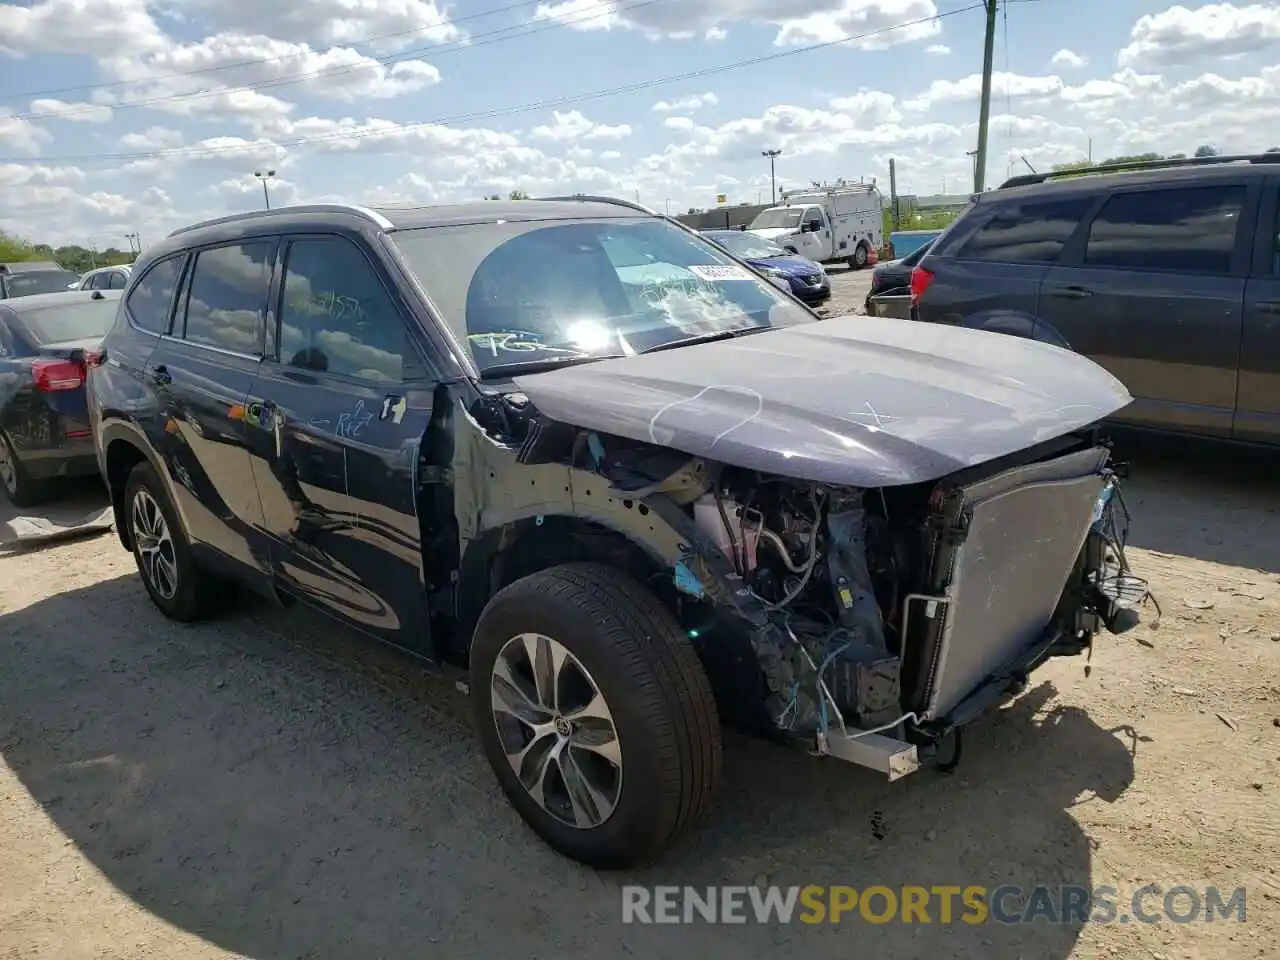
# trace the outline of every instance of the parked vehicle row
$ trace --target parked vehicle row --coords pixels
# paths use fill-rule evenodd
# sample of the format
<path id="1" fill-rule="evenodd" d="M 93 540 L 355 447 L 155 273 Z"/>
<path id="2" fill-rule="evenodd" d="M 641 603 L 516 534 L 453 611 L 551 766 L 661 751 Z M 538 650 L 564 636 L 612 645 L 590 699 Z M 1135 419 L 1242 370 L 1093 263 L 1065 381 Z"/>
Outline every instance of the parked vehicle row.
<path id="1" fill-rule="evenodd" d="M 1091 358 L 1125 384 L 1135 401 L 1114 415 L 1115 422 L 1144 429 L 1264 444 L 1280 444 L 1280 153 L 1156 162 L 1125 173 L 1096 168 L 1085 175 L 1026 175 L 981 196 L 933 245 L 912 274 L 913 317 L 929 323 L 995 331 L 1057 344 Z"/>
<path id="2" fill-rule="evenodd" d="M 208 221 L 174 233 L 139 257 L 87 386 L 94 441 L 122 545 L 135 555 L 143 586 L 166 617 L 192 621 L 219 608 L 233 583 L 284 604 L 302 601 L 372 635 L 459 671 L 470 692 L 479 738 L 499 784 L 529 826 L 560 852 L 597 866 L 621 866 L 655 858 L 708 813 L 720 775 L 721 722 L 898 777 L 957 758 L 959 734 L 1050 657 L 1085 652 L 1103 629 L 1119 633 L 1134 619 L 1113 585 L 1125 583 L 1113 470 L 1095 424 L 1131 400 L 1118 380 L 1084 357 L 1024 338 L 856 316 L 824 320 L 707 238 L 626 201 L 579 197 L 390 210 L 327 204 L 286 208 Z"/>
<path id="3" fill-rule="evenodd" d="M 15 506 L 32 506 L 45 496 L 50 479 L 68 476 L 90 476 L 99 472 L 86 405 L 85 388 L 88 367 L 95 362 L 102 338 L 115 321 L 120 292 L 63 292 L 35 294 L 0 301 L 0 487 Z"/>

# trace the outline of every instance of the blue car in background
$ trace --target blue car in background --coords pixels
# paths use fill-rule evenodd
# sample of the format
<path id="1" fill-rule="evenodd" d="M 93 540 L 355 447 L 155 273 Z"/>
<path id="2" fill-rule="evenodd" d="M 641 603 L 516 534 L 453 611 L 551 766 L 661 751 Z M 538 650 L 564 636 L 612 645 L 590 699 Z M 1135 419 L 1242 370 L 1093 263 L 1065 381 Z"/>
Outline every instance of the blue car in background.
<path id="1" fill-rule="evenodd" d="M 779 279 L 785 278 L 790 284 L 791 292 L 799 299 L 811 305 L 823 303 L 831 296 L 830 282 L 825 270 L 820 264 L 789 252 L 772 242 L 742 231 L 730 230 L 703 231 L 703 235 L 739 259 L 772 278 Z"/>

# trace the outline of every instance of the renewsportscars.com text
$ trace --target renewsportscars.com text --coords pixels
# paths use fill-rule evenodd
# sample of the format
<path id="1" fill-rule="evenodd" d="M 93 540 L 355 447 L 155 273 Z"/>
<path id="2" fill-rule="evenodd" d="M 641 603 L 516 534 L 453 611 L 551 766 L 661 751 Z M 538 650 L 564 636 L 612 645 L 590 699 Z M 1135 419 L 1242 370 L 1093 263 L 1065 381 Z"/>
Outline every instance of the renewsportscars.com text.
<path id="1" fill-rule="evenodd" d="M 622 887 L 622 919 L 624 923 L 706 923 L 817 924 L 849 922 L 923 924 L 1014 924 L 1039 923 L 1062 924 L 1245 922 L 1247 898 L 1243 887 L 1225 890 L 1180 885 L 1166 888 L 1150 883 L 1125 896 L 1112 886 L 998 887 L 948 885 L 856 888 L 851 886 L 722 886 L 718 887 L 630 886 Z"/>

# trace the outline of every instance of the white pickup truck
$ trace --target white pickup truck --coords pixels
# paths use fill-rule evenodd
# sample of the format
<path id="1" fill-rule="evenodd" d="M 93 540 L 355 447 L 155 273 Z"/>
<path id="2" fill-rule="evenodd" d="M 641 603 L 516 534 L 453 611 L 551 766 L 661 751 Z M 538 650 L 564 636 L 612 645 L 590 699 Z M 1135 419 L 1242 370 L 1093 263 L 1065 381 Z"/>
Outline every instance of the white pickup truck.
<path id="1" fill-rule="evenodd" d="M 857 183 L 782 192 L 782 204 L 762 210 L 747 228 L 749 232 L 809 259 L 820 262 L 847 261 L 852 268 L 860 268 L 876 262 L 876 253 L 883 245 L 883 196 L 874 184 Z"/>

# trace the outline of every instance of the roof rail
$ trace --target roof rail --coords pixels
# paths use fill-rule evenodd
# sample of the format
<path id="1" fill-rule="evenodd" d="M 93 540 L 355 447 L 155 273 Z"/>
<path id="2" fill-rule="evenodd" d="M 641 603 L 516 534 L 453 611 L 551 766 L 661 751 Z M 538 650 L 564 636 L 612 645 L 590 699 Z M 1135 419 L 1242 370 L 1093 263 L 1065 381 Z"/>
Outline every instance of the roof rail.
<path id="1" fill-rule="evenodd" d="M 613 197 L 582 194 L 571 195 L 531 198 L 540 201 L 578 201 L 604 203 L 620 206 L 654 216 L 662 217 L 665 215 L 635 202 Z"/>
<path id="2" fill-rule="evenodd" d="M 315 203 L 280 207 L 267 210 L 254 210 L 206 220 L 176 229 L 168 234 L 169 238 L 206 227 L 264 218 L 280 213 L 306 214 L 311 213 L 345 213 L 359 216 L 382 229 L 391 229 L 394 225 L 384 216 L 371 209 L 356 205 L 337 203 Z"/>
<path id="3" fill-rule="evenodd" d="M 1199 157 L 1188 157 L 1106 164 L 1015 176 L 1002 183 L 998 189 L 1002 189 L 1043 183 L 1052 179 L 1084 175 L 1127 172 L 1242 162 L 1257 163 L 1280 163 L 1280 151 L 1264 153 Z"/>

